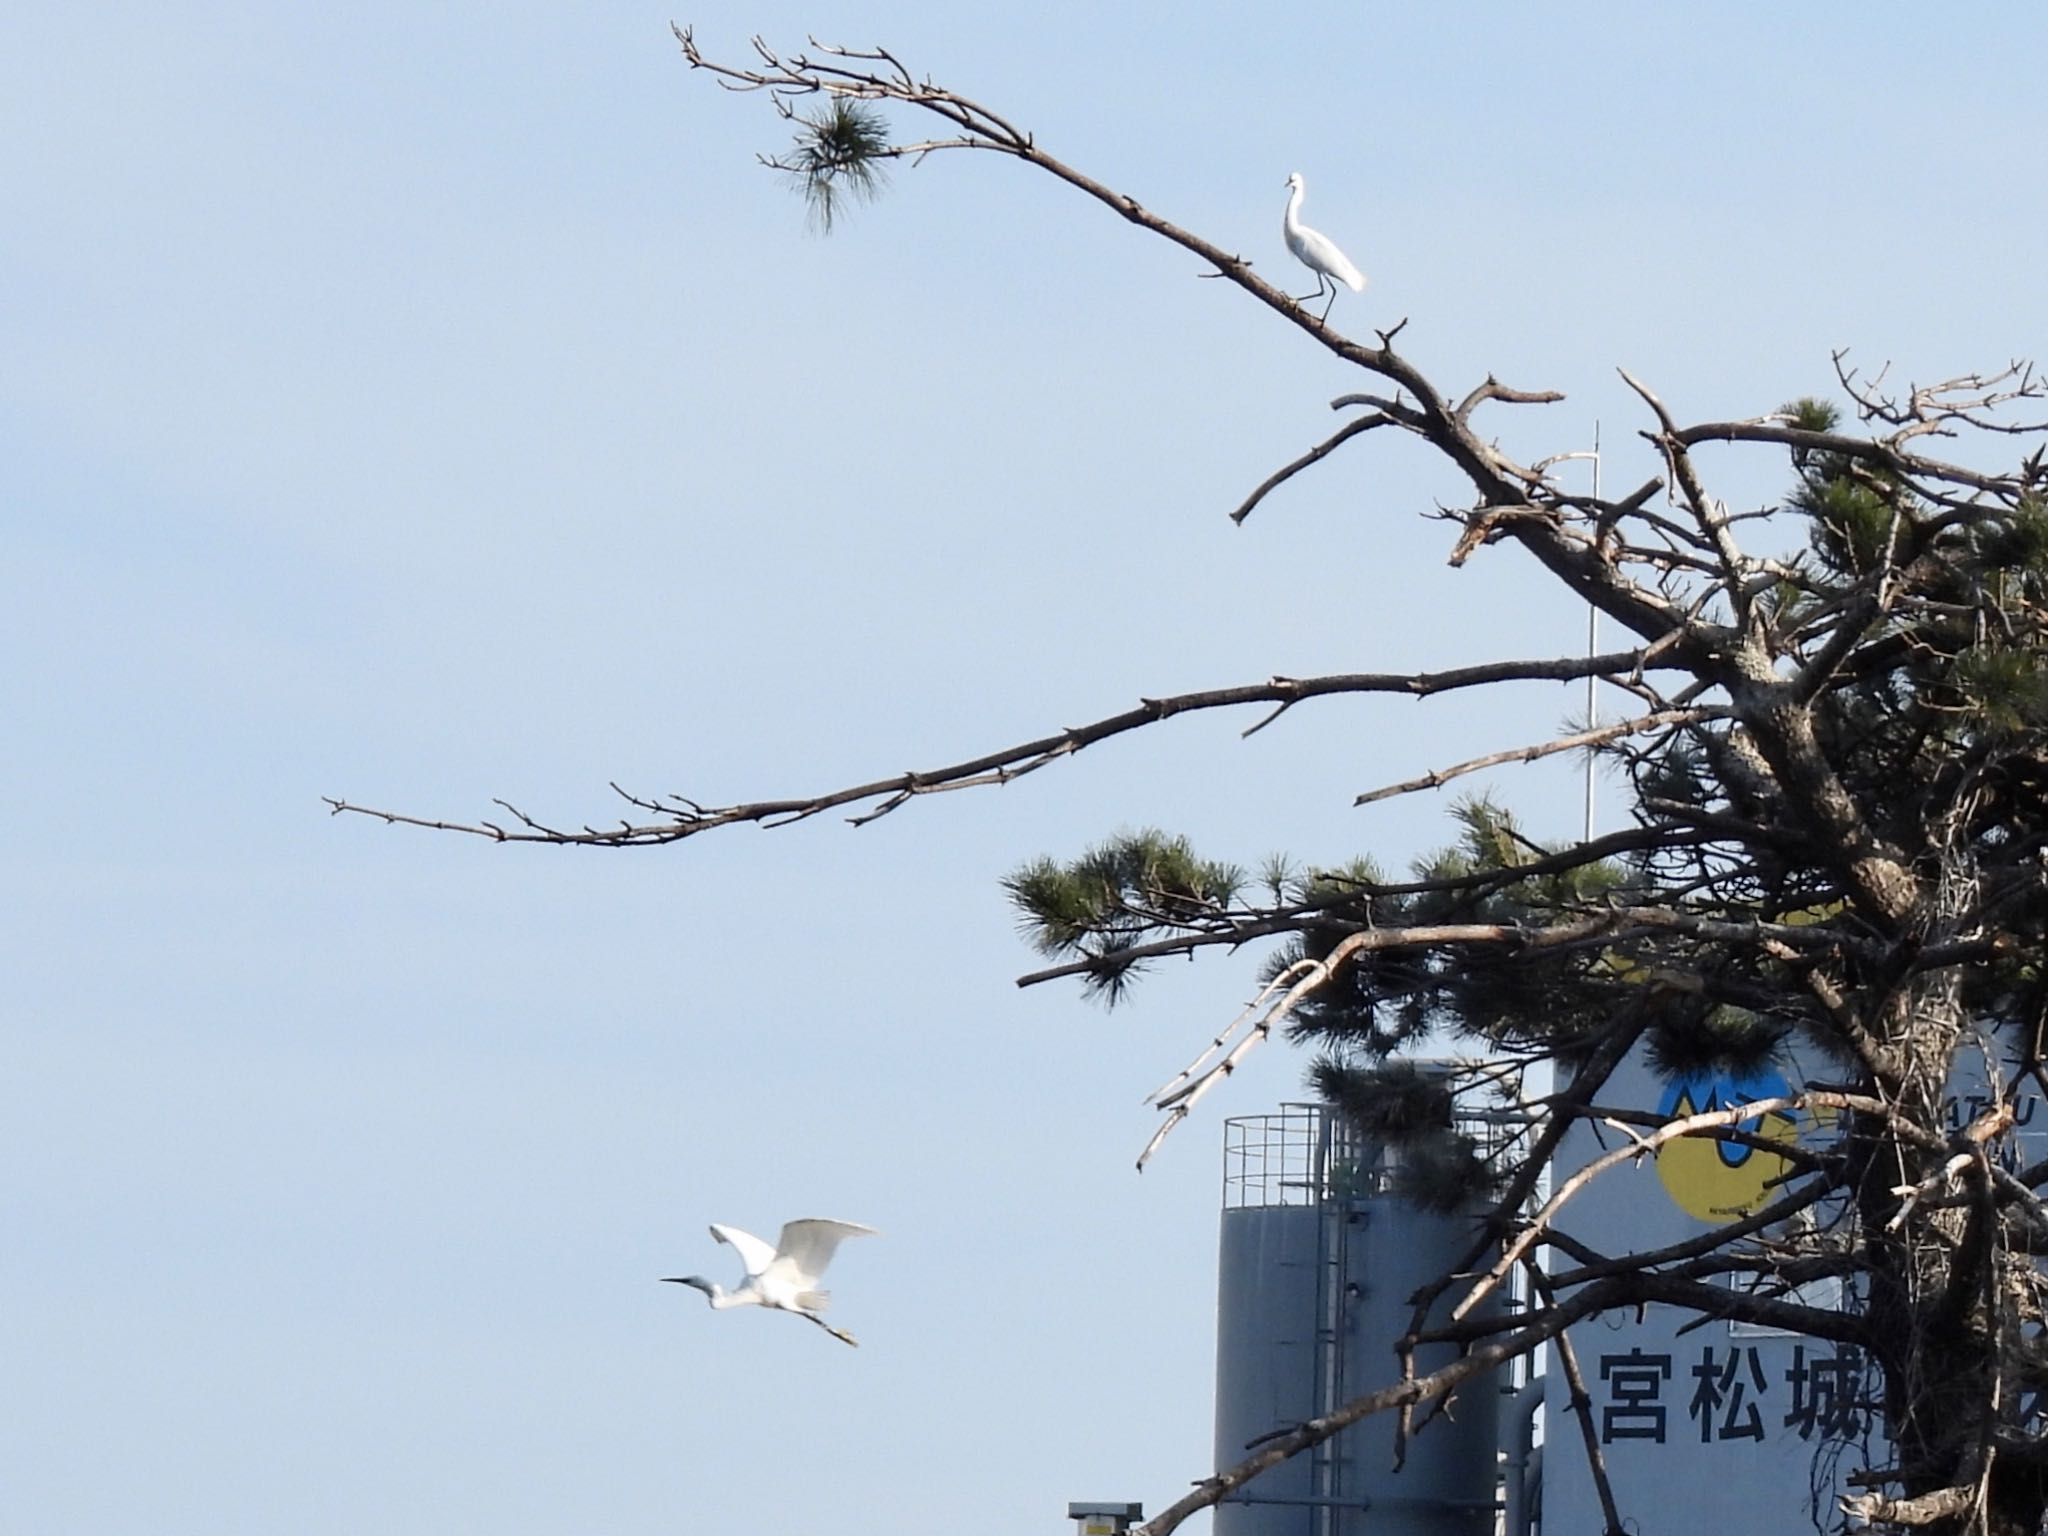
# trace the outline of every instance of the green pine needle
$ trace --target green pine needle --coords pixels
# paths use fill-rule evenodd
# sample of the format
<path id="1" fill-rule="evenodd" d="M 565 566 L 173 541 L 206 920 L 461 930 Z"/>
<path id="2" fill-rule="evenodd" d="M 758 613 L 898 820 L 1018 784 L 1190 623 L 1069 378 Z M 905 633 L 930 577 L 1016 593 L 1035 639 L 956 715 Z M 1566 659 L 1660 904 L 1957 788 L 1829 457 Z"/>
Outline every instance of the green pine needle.
<path id="1" fill-rule="evenodd" d="M 1308 1085 L 1325 1102 L 1341 1110 L 1364 1135 L 1377 1142 L 1404 1144 L 1449 1130 L 1453 1120 L 1454 1095 L 1444 1078 L 1404 1059 L 1359 1066 L 1339 1057 L 1323 1056 L 1311 1065 Z"/>
<path id="2" fill-rule="evenodd" d="M 891 151 L 885 120 L 878 110 L 844 97 L 836 97 L 817 116 L 799 116 L 796 146 L 783 168 L 796 178 L 806 200 L 812 226 L 829 234 L 849 197 L 858 202 L 873 202 L 887 182 L 885 161 Z"/>
<path id="3" fill-rule="evenodd" d="M 1790 424 L 1797 429 L 1818 432 L 1830 432 L 1839 424 L 1840 414 L 1838 408 L 1831 403 L 1809 396 L 1794 400 L 1780 407 L 1780 414 L 1789 418 Z"/>
<path id="4" fill-rule="evenodd" d="M 1785 1027 L 1746 1010 L 1724 1004 L 1701 1009 L 1680 1007 L 1667 1010 L 1655 1019 L 1647 1035 L 1648 1052 L 1653 1069 L 1667 1080 L 1709 1072 L 1750 1073 L 1776 1063 L 1787 1032 Z"/>
<path id="5" fill-rule="evenodd" d="M 1122 954 L 1147 939 L 1175 934 L 1227 912 L 1245 880 L 1235 866 L 1198 858 L 1186 839 L 1147 829 L 1119 834 L 1068 863 L 1042 856 L 1014 871 L 1002 881 L 1026 938 L 1045 955 L 1071 955 L 1095 963 L 1085 982 L 1090 990 L 1112 1004 L 1120 1000 L 1143 966 Z"/>

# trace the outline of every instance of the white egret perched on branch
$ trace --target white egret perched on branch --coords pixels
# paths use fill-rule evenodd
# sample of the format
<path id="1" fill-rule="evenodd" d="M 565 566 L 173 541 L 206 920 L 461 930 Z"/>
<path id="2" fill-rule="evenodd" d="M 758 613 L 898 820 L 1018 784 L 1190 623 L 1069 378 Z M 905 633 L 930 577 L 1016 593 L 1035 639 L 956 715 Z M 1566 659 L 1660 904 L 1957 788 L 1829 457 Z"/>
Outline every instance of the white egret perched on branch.
<path id="1" fill-rule="evenodd" d="M 829 1304 L 829 1293 L 816 1287 L 842 1239 L 875 1234 L 874 1229 L 853 1223 L 821 1219 L 799 1219 L 784 1224 L 775 1247 L 740 1229 L 718 1224 L 709 1226 L 713 1238 L 736 1249 L 746 1273 L 742 1283 L 732 1292 L 699 1276 L 663 1277 L 665 1283 L 676 1283 L 703 1290 L 714 1310 L 756 1305 L 791 1312 L 810 1321 L 852 1347 L 858 1341 L 819 1317 Z"/>
<path id="2" fill-rule="evenodd" d="M 1326 321 L 1339 281 L 1357 293 L 1366 286 L 1366 278 L 1335 244 L 1323 234 L 1302 224 L 1297 214 L 1306 190 L 1303 177 L 1298 172 L 1290 174 L 1286 183 L 1290 193 L 1284 216 L 1284 233 L 1287 246 L 1294 255 L 1317 275 L 1318 287 L 1315 293 L 1295 299 L 1297 304 L 1321 296 L 1327 291 L 1329 298 L 1319 322 Z"/>

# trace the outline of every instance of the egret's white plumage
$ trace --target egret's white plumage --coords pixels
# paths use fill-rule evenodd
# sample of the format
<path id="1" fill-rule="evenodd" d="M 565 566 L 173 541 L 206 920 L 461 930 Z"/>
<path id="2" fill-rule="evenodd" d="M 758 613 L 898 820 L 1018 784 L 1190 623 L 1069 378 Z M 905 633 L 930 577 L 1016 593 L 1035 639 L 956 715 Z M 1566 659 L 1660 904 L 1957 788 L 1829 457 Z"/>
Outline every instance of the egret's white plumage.
<path id="1" fill-rule="evenodd" d="M 816 1324 L 850 1346 L 858 1343 L 851 1335 L 828 1324 L 819 1315 L 829 1304 L 830 1296 L 817 1285 L 840 1243 L 848 1237 L 875 1235 L 874 1229 L 848 1222 L 809 1218 L 785 1223 L 774 1246 L 736 1227 L 712 1223 L 709 1230 L 715 1239 L 734 1248 L 743 1264 L 744 1279 L 733 1292 L 698 1276 L 664 1277 L 665 1282 L 687 1285 L 704 1292 L 714 1310 L 754 1305 L 792 1312 Z"/>
<path id="2" fill-rule="evenodd" d="M 1290 193 L 1285 212 L 1283 226 L 1286 243 L 1291 252 L 1317 275 L 1318 287 L 1314 293 L 1296 299 L 1297 304 L 1321 296 L 1327 291 L 1329 298 L 1321 318 L 1326 320 L 1339 281 L 1356 293 L 1366 286 L 1366 278 L 1329 237 L 1300 223 L 1298 213 L 1305 194 L 1305 180 L 1298 172 L 1290 174 L 1286 183 Z"/>

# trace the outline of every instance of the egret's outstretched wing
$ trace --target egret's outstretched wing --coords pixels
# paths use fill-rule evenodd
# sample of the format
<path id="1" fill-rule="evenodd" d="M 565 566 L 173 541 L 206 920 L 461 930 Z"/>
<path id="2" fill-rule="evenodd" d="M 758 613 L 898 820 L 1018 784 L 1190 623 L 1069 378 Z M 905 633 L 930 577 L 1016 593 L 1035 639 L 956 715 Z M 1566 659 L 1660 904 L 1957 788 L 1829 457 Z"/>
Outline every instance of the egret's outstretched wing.
<path id="1" fill-rule="evenodd" d="M 776 1277 L 796 1291 L 809 1291 L 814 1289 L 841 1241 L 848 1237 L 876 1235 L 873 1229 L 857 1224 L 825 1219 L 800 1219 L 785 1224 L 781 1230 L 775 1257 Z"/>
<path id="2" fill-rule="evenodd" d="M 777 1252 L 764 1241 L 740 1229 L 713 1223 L 709 1230 L 716 1240 L 734 1247 L 740 1258 L 747 1277 L 751 1279 L 765 1272 L 777 1258 Z"/>

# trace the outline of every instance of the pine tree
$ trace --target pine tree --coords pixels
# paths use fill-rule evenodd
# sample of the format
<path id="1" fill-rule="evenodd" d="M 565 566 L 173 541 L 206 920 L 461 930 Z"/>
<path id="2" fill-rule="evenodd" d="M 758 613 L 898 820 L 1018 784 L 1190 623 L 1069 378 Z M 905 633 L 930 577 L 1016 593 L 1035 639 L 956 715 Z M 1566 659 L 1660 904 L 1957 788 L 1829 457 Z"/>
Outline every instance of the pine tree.
<path id="1" fill-rule="evenodd" d="M 1262 1039 L 1279 1030 L 1314 1048 L 1316 1090 L 1378 1137 L 1408 1144 L 1409 1194 L 1437 1205 L 1492 1204 L 1468 1267 L 1489 1277 L 1574 1242 L 1529 1199 L 1550 1156 L 1624 1058 L 1642 1049 L 1666 1072 L 1758 1067 L 1792 1048 L 1826 1068 L 1796 1086 L 1796 1107 L 1841 1116 L 1840 1141 L 1794 1159 L 1769 1208 L 1777 1241 L 1760 1260 L 1741 1221 L 1688 1246 L 1540 1277 L 1532 1309 L 1507 1319 L 1476 1313 L 1426 1336 L 1465 1348 L 1456 1366 L 1391 1385 L 1205 1479 L 1146 1528 L 1160 1536 L 1264 1469 L 1370 1412 L 1408 1409 L 1600 1312 L 1659 1302 L 1860 1343 L 1881 1368 L 1893 1465 L 1868 1469 L 1853 1514 L 1926 1530 L 2032 1536 L 2048 1511 L 2048 1436 L 2022 1410 L 2048 1382 L 2048 1314 L 2036 1254 L 2048 1246 L 2047 1167 L 2012 1167 L 2014 1107 L 2024 1086 L 2043 1088 L 2048 993 L 2040 962 L 2048 884 L 2048 428 L 2008 422 L 2001 408 L 2044 395 L 2026 365 L 1889 394 L 1836 359 L 1837 382 L 1858 423 L 1810 398 L 1751 419 L 1685 425 L 1634 379 L 1664 472 L 1617 499 L 1570 494 L 1473 426 L 1480 409 L 1560 398 L 1485 381 L 1447 394 L 1395 348 L 1400 325 L 1365 344 L 1341 335 L 1234 255 L 1057 159 L 996 113 L 910 72 L 883 49 L 716 63 L 679 31 L 688 64 L 776 102 L 798 142 L 776 158 L 824 226 L 879 190 L 886 167 L 955 148 L 985 150 L 1038 168 L 1196 258 L 1216 277 L 1360 372 L 1346 426 L 1249 495 L 1234 516 L 1358 437 L 1388 428 L 1444 458 L 1469 485 L 1453 564 L 1492 544 L 1517 550 L 1630 638 L 1608 655 L 1520 658 L 1444 672 L 1285 679 L 1145 701 L 1125 713 L 950 765 L 809 796 L 711 808 L 680 797 L 630 798 L 642 819 L 613 828 L 560 828 L 508 807 L 509 820 L 452 828 L 508 841 L 639 847 L 846 806 L 869 820 L 930 794 L 1003 782 L 1179 713 L 1365 694 L 1419 695 L 1530 679 L 1595 679 L 1638 702 L 1629 718 L 1448 767 L 1386 793 L 1434 787 L 1498 762 L 1576 749 L 1599 752 L 1625 785 L 1628 826 L 1584 841 L 1540 840 L 1489 799 L 1460 802 L 1451 844 L 1400 879 L 1355 854 L 1307 868 L 1268 858 L 1254 874 L 1149 829 L 1012 872 L 1005 887 L 1049 966 L 1025 980 L 1069 978 L 1114 1003 L 1161 957 L 1270 944 L 1263 990 L 1243 1019 L 1160 1095 L 1162 1137 Z M 1503 1071 L 1554 1071 L 1526 1134 L 1495 1161 L 1450 1127 L 1449 1098 L 1499 1092 Z M 1693 449 L 1724 442 L 1783 457 L 1788 489 L 1779 504 L 1734 513 L 1709 492 Z M 1981 1039 L 1996 1042 L 1984 1114 L 1958 1129 L 1943 1120 L 1950 1085 Z M 1448 1079 L 1415 1071 L 1402 1056 L 1425 1040 L 1454 1042 L 1492 1067 Z M 1856 1276 L 1865 1307 L 1853 1317 L 1801 1304 L 1792 1287 L 1828 1274 Z M 1746 1138 L 1738 1113 L 1645 1129 L 1646 1146 L 1680 1134 Z M 937 138 L 897 139 L 891 114 L 938 118 Z M 1989 468 L 1930 455 L 1929 443 L 1964 437 Z M 335 809 L 447 828 L 447 824 L 337 801 Z M 1762 1269 L 1761 1285 L 1735 1292 L 1715 1280 Z"/>

